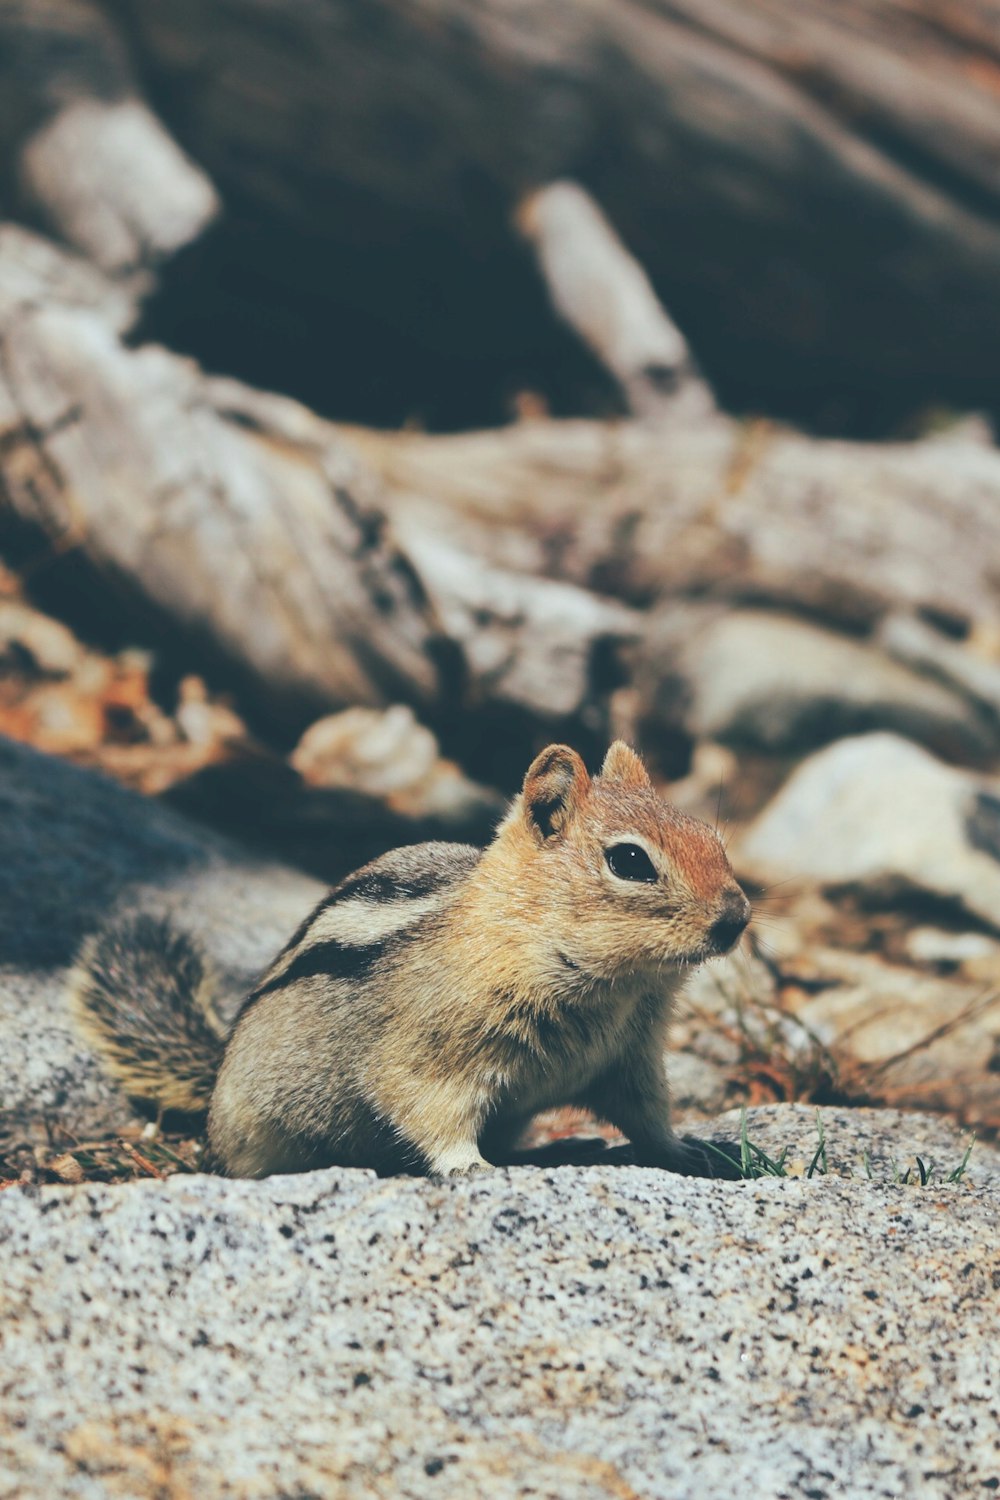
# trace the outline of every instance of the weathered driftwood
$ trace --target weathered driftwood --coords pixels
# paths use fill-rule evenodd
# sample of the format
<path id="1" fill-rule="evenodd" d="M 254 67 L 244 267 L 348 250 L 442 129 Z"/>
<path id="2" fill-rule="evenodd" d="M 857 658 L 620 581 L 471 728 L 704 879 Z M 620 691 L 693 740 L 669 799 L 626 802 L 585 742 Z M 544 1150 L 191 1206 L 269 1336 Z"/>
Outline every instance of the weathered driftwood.
<path id="1" fill-rule="evenodd" d="M 140 97 L 122 41 L 101 7 L 86 0 L 9 0 L 0 10 L 0 145 L 22 209 L 111 274 L 133 273 L 141 286 L 148 286 L 149 274 L 162 259 L 198 238 L 217 215 L 220 203 L 206 175 L 183 153 Z"/>
<path id="2" fill-rule="evenodd" d="M 517 210 L 517 226 L 533 248 L 555 310 L 568 323 L 618 381 L 631 411 L 641 417 L 678 424 L 704 420 L 716 410 L 714 396 L 697 374 L 687 343 L 660 303 L 646 273 L 622 243 L 594 200 L 576 183 L 563 180 L 528 195 Z"/>
<path id="3" fill-rule="evenodd" d="M 639 618 L 627 608 L 566 583 L 498 567 L 444 539 L 438 529 L 407 525 L 402 521 L 393 530 L 418 571 L 450 639 L 461 644 L 470 680 L 470 701 L 510 706 L 544 723 L 572 719 L 593 696 L 595 684 L 604 679 L 605 690 L 615 685 L 612 657 L 616 645 L 639 636 Z"/>
<path id="4" fill-rule="evenodd" d="M 90 314 L 113 333 L 126 333 L 136 321 L 137 309 L 133 287 L 120 281 L 109 280 L 80 258 L 65 254 L 49 241 L 15 224 L 0 223 L 0 330 L 12 326 L 26 310 L 52 304 Z"/>
<path id="5" fill-rule="evenodd" d="M 122 610 L 137 603 L 178 629 L 190 655 L 193 643 L 236 676 L 261 709 L 277 719 L 302 720 L 341 705 L 409 701 L 433 714 L 517 706 L 532 724 L 554 724 L 583 715 L 601 732 L 601 704 L 613 682 L 606 656 L 635 630 L 630 612 L 574 588 L 532 577 L 519 580 L 422 536 L 412 558 L 383 528 L 377 484 L 334 429 L 294 402 L 203 376 L 198 367 L 157 347 L 126 348 L 116 334 L 130 309 L 102 286 L 102 279 L 21 231 L 0 237 L 0 519 L 10 548 L 26 533 L 34 570 L 67 551 L 85 563 L 90 590 L 99 576 L 119 586 Z"/>
<path id="6" fill-rule="evenodd" d="M 784 604 L 855 626 L 871 624 L 892 608 L 924 609 L 956 622 L 995 621 L 1000 614 L 1000 451 L 976 442 L 872 444 L 820 441 L 762 423 L 715 422 L 689 431 L 656 431 L 636 423 L 575 422 L 525 422 L 508 429 L 443 437 L 344 429 L 352 443 L 383 479 L 389 513 L 409 526 L 446 530 L 453 543 L 526 571 L 532 570 L 638 600 L 671 594 Z"/>
<path id="7" fill-rule="evenodd" d="M 23 238 L 2 242 L 0 287 L 21 276 L 23 301 L 0 326 L 0 469 L 3 519 L 31 532 L 31 555 L 37 559 L 40 537 L 54 554 L 72 551 L 211 651 L 239 668 L 274 713 L 312 714 L 336 704 L 381 702 L 396 695 L 427 703 L 442 691 L 433 646 L 441 634 L 406 558 L 387 541 L 365 489 L 364 474 L 342 447 L 295 445 L 212 404 L 197 367 L 158 348 L 126 349 L 98 311 L 54 299 L 51 278 L 42 302 L 26 296 L 27 270 L 16 254 Z"/>
<path id="8" fill-rule="evenodd" d="M 1000 187 L 995 170 L 1000 134 L 995 88 L 1000 12 L 997 0 L 947 7 L 908 0 L 865 0 L 846 8 L 835 0 L 650 0 L 644 4 L 554 0 L 513 7 L 507 0 L 442 0 L 408 7 L 389 0 L 275 7 L 271 0 L 114 0 L 168 122 L 222 190 L 300 235 L 345 245 L 386 244 L 402 224 L 416 224 L 476 253 L 502 243 L 511 210 L 533 188 L 567 175 L 584 184 L 644 266 L 710 372 L 722 369 L 748 402 L 794 397 L 804 378 L 816 383 L 818 348 L 828 385 L 872 393 L 967 392 L 993 379 L 1000 328 Z M 318 254 L 313 269 L 317 306 L 338 295 Z M 412 239 L 407 235 L 398 274 L 409 276 Z"/>
<path id="9" fill-rule="evenodd" d="M 517 710 L 521 717 L 514 734 L 533 724 L 587 728 L 599 735 L 604 729 L 608 694 L 620 679 L 620 650 L 640 634 L 637 616 L 619 603 L 562 580 L 541 577 L 535 570 L 495 564 L 491 550 L 480 552 L 455 546 L 447 527 L 409 525 L 401 515 L 390 539 L 419 582 L 441 640 L 454 650 L 461 674 L 450 681 L 446 671 L 430 708 L 460 708 L 471 715 L 470 733 L 475 741 L 477 710 Z M 295 402 L 251 390 L 235 381 L 205 380 L 205 389 L 214 408 L 270 437 L 323 454 L 329 445 L 343 462 L 345 451 L 353 456 L 357 487 L 381 507 L 381 486 L 334 427 Z M 452 744 L 463 743 L 462 731 L 452 723 L 442 725 Z M 472 752 L 482 762 L 485 745 Z M 487 758 L 496 770 L 504 763 Z"/>

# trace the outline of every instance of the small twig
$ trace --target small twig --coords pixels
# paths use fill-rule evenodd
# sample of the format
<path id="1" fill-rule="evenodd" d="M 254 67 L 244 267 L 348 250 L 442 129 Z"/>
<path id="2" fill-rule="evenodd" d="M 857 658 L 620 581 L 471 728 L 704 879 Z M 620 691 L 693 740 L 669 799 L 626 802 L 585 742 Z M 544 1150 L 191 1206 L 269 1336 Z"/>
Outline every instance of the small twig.
<path id="1" fill-rule="evenodd" d="M 908 1047 L 878 1063 L 870 1064 L 858 1069 L 858 1077 L 865 1077 L 871 1082 L 889 1070 L 971 1021 L 986 1013 L 1000 1001 L 1000 991 L 990 991 L 972 1001 L 957 1014 L 933 1029 Z"/>
<path id="2" fill-rule="evenodd" d="M 126 1140 L 119 1138 L 118 1145 L 134 1163 L 152 1177 L 162 1180 L 166 1174 L 159 1169 Z"/>

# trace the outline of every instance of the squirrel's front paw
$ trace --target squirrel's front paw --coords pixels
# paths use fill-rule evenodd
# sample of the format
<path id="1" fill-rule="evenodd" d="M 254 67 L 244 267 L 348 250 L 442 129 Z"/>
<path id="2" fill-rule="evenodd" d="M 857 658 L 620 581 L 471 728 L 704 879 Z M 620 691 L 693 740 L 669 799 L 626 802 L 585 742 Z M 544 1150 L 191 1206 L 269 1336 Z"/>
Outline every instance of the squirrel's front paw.
<path id="1" fill-rule="evenodd" d="M 450 1163 L 439 1163 L 433 1164 L 428 1174 L 432 1179 L 441 1181 L 462 1178 L 468 1178 L 484 1174 L 492 1170 L 489 1163 L 481 1159 L 471 1161 Z"/>
<path id="2" fill-rule="evenodd" d="M 668 1144 L 652 1148 L 633 1148 L 635 1164 L 645 1166 L 655 1166 L 684 1176 L 733 1180 L 742 1179 L 740 1148 L 725 1142 L 705 1141 L 693 1137 L 673 1138 Z"/>

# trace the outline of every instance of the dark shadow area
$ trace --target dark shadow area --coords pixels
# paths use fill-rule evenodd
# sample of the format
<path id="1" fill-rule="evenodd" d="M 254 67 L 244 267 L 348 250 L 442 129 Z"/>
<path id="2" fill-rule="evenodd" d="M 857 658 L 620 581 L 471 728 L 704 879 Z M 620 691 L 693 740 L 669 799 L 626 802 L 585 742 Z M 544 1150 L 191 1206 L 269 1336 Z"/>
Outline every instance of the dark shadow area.
<path id="1" fill-rule="evenodd" d="M 205 853 L 148 800 L 140 799 L 104 778 L 0 737 L 0 825 L 3 831 L 0 864 L 0 963 L 47 969 L 69 963 L 84 935 L 102 920 L 124 890 L 135 884 L 172 876 L 207 862 Z"/>
<path id="2" fill-rule="evenodd" d="M 328 418 L 392 429 L 408 423 L 438 431 L 503 425 L 526 403 L 542 403 L 553 415 L 620 415 L 624 409 L 616 385 L 583 345 L 555 318 L 535 267 L 501 220 L 492 235 L 472 239 L 442 226 L 390 220 L 368 201 L 359 215 L 347 190 L 339 189 L 345 234 L 340 240 L 308 235 L 229 199 L 227 215 L 215 230 L 164 268 L 160 287 L 133 336 L 134 343 L 157 342 L 194 357 L 210 372 L 234 376 L 254 386 L 292 396 Z M 349 227 L 358 218 L 367 226 L 365 238 L 352 238 Z"/>
<path id="3" fill-rule="evenodd" d="M 427 712 L 424 717 L 439 739 L 443 753 L 461 764 L 475 779 L 510 796 L 519 790 L 526 770 L 535 755 L 551 743 L 571 743 L 594 770 L 599 766 L 607 749 L 609 729 L 603 714 L 598 712 L 539 722 L 539 717 L 516 705 L 504 703 L 487 704 L 471 710 L 452 702 L 437 712 Z M 604 701 L 601 688 L 595 687 L 592 696 L 596 704 Z"/>
<path id="4" fill-rule="evenodd" d="M 635 1147 L 630 1144 L 613 1146 L 596 1137 L 568 1137 L 527 1151 L 513 1153 L 501 1164 L 508 1167 L 533 1166 L 548 1168 L 596 1165 L 627 1166 L 645 1165 Z M 676 1175 L 726 1180 L 743 1180 L 739 1167 L 741 1149 L 734 1143 L 716 1140 L 706 1142 L 685 1136 L 686 1143 L 693 1148 L 691 1166 Z"/>
<path id="5" fill-rule="evenodd" d="M 409 817 L 396 812 L 383 801 L 347 788 L 308 787 L 291 767 L 276 757 L 248 754 L 202 770 L 171 788 L 163 798 L 173 807 L 269 857 L 278 858 L 331 885 L 391 849 L 428 841 L 460 842 L 482 846 L 490 841 L 505 806 L 502 798 L 472 810 L 461 821 L 439 817 Z"/>
<path id="6" fill-rule="evenodd" d="M 615 417 L 625 411 L 616 383 L 554 314 L 537 270 L 504 219 L 498 215 L 490 233 L 469 233 L 469 226 L 393 218 L 340 184 L 341 214 L 333 216 L 345 226 L 344 238 L 312 235 L 229 196 L 226 215 L 216 229 L 165 267 L 131 342 L 156 342 L 197 359 L 206 370 L 294 397 L 327 418 L 386 428 L 412 424 L 436 432 L 504 425 L 525 408 L 558 416 Z M 757 331 L 751 305 L 741 329 L 715 314 L 703 288 L 677 282 L 656 288 L 682 327 L 723 406 L 738 415 L 770 415 L 818 434 L 870 439 L 917 434 L 932 408 L 999 409 L 1000 394 L 977 373 L 963 379 L 915 364 L 909 374 L 864 381 L 857 367 L 827 348 L 822 359 L 807 358 L 799 347 L 780 348 L 763 304 Z M 349 233 L 354 222 L 364 226 L 364 236 Z"/>

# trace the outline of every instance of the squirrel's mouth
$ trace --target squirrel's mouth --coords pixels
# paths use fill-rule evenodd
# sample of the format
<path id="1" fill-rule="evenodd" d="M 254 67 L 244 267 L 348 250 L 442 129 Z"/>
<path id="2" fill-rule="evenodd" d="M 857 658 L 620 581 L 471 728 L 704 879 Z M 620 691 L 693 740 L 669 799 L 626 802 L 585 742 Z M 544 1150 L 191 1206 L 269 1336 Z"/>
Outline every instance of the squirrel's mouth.
<path id="1" fill-rule="evenodd" d="M 708 941 L 703 948 L 701 961 L 706 961 L 715 958 L 723 957 L 735 951 L 739 947 L 740 939 L 739 935 L 726 943 Z"/>
<path id="2" fill-rule="evenodd" d="M 738 948 L 742 934 L 742 929 L 741 932 L 725 940 L 709 936 L 693 950 L 678 962 L 684 967 L 693 966 L 728 955 Z"/>

